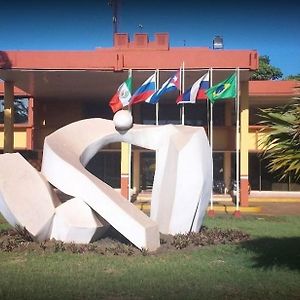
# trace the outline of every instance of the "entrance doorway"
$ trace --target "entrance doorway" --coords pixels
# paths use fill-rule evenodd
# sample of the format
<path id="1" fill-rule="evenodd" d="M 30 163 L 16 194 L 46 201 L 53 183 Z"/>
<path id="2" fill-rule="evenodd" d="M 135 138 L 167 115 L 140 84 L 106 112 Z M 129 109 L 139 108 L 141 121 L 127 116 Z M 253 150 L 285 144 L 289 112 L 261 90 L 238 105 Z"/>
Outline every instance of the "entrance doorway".
<path id="1" fill-rule="evenodd" d="M 156 156 L 154 151 L 151 151 L 147 152 L 143 152 L 139 155 L 141 155 L 140 160 L 140 188 L 143 192 L 143 190 L 148 190 L 152 189 L 153 185 L 156 163 Z"/>

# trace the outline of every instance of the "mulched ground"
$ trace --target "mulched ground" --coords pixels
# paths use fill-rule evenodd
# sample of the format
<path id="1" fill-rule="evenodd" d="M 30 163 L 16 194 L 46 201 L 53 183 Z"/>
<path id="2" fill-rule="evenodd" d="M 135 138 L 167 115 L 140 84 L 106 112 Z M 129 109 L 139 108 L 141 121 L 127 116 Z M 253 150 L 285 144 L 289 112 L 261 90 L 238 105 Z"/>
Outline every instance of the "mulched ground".
<path id="1" fill-rule="evenodd" d="M 12 229 L 0 231 L 0 251 L 11 252 L 22 252 L 26 251 L 38 253 L 64 252 L 73 253 L 96 253 L 100 255 L 124 255 L 128 256 L 135 255 L 159 255 L 166 252 L 173 251 L 179 251 L 183 249 L 196 249 L 205 246 L 220 244 L 236 243 L 250 239 L 249 235 L 241 231 L 233 230 L 222 230 L 217 228 L 211 229 L 203 227 L 199 233 L 194 233 L 182 235 L 161 235 L 161 245 L 159 249 L 151 254 L 146 251 L 141 251 L 134 246 L 120 234 L 111 227 L 104 238 L 98 241 L 85 245 L 81 245 L 70 243 L 65 243 L 53 240 L 42 242 L 34 242 L 25 230 L 18 230 Z M 261 212 L 255 215 L 277 216 L 292 215 L 300 215 L 300 203 L 286 203 L 258 202 L 253 204 L 262 208 Z M 246 213 L 241 214 L 246 216 Z"/>
<path id="2" fill-rule="evenodd" d="M 38 253 L 54 253 L 59 252 L 78 253 L 82 254 L 87 253 L 95 253 L 101 255 L 124 255 L 128 256 L 139 255 L 150 255 L 146 250 L 140 251 L 121 235 L 111 227 L 112 229 L 108 231 L 106 237 L 89 244 L 83 244 L 65 243 L 53 240 L 50 241 L 38 242 L 33 241 L 30 236 L 26 231 L 21 229 L 18 230 L 12 229 L 0 231 L 0 251 L 11 252 L 22 252 L 26 251 Z M 250 239 L 249 235 L 241 231 L 235 230 L 222 230 L 217 228 L 211 229 L 203 227 L 199 233 L 179 234 L 174 236 L 170 235 L 161 235 L 161 247 L 156 251 L 150 253 L 153 255 L 159 255 L 171 251 L 179 251 L 183 249 L 188 249 L 190 250 L 207 246 L 212 245 L 232 243 L 236 243 Z"/>

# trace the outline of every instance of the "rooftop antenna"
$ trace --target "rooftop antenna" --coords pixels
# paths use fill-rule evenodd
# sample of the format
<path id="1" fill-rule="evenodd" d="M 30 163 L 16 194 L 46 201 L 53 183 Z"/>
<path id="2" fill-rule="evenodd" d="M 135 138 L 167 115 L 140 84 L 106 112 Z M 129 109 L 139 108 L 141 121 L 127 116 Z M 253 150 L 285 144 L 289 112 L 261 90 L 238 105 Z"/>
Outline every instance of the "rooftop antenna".
<path id="1" fill-rule="evenodd" d="M 114 35 L 120 31 L 118 29 L 119 25 L 119 13 L 120 1 L 122 0 L 110 0 L 108 3 L 108 5 L 112 7 L 112 31 L 113 29 L 112 35 L 113 43 L 114 45 Z"/>

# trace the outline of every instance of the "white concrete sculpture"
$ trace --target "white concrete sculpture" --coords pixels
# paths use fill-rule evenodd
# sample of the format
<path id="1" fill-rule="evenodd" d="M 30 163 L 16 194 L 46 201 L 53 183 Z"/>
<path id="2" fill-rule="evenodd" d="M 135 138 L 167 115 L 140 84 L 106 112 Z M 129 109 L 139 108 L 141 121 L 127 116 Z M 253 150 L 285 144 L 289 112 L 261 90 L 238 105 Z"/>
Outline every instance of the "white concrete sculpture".
<path id="1" fill-rule="evenodd" d="M 34 238 L 40 241 L 50 238 L 52 221 L 55 211 L 55 203 L 57 203 L 57 199 L 54 199 L 55 195 L 51 191 L 49 185 L 35 169 L 18 153 L 6 154 L 0 155 L 0 211 L 7 221 L 13 226 L 25 227 L 32 236 Z"/>
<path id="2" fill-rule="evenodd" d="M 101 237 L 106 231 L 110 225 L 99 216 L 94 213 L 88 205 L 79 199 L 71 199 L 64 203 L 61 202 L 42 175 L 38 172 L 18 153 L 8 154 L 0 155 L 0 211 L 9 223 L 14 227 L 19 226 L 26 229 L 34 240 L 42 241 L 51 238 L 65 242 L 84 243 L 88 243 Z"/>
<path id="3" fill-rule="evenodd" d="M 51 183 L 65 193 L 83 200 L 126 237 L 136 245 L 142 245 L 138 242 L 144 229 L 135 221 L 137 213 L 133 206 L 111 188 L 87 171 L 84 167 L 89 161 L 101 148 L 110 143 L 121 141 L 126 142 L 146 148 L 156 150 L 157 154 L 157 163 L 153 186 L 150 218 L 157 223 L 162 233 L 173 234 L 199 230 L 209 201 L 212 181 L 211 176 L 212 161 L 210 148 L 203 128 L 171 125 L 157 126 L 135 125 L 123 135 L 117 132 L 112 121 L 100 119 L 89 119 L 73 123 L 53 133 L 45 138 L 42 172 Z M 141 216 L 139 220 L 147 222 L 147 226 L 154 226 L 154 223 L 149 224 L 149 220 Z M 123 223 L 128 225 L 125 229 Z M 74 139 L 75 134 L 78 138 Z"/>
<path id="4" fill-rule="evenodd" d="M 75 198 L 55 208 L 49 209 L 46 220 L 47 226 L 53 225 L 52 230 L 43 235 L 44 238 L 51 237 L 64 241 L 88 242 L 100 236 L 110 224 L 140 249 L 144 248 L 154 252 L 159 246 L 159 231 L 168 234 L 184 233 L 199 230 L 210 198 L 212 183 L 212 164 L 211 153 L 207 138 L 203 128 L 178 125 L 151 126 L 143 125 L 132 125 L 132 118 L 128 118 L 128 112 L 121 112 L 115 116 L 114 121 L 99 119 L 88 119 L 70 124 L 47 136 L 45 140 L 41 172 L 50 183 L 66 194 Z M 91 158 L 102 148 L 106 145 L 115 142 L 126 142 L 156 151 L 157 159 L 153 188 L 150 219 L 112 188 L 86 170 L 85 167 Z M 5 189 L 5 182 L 12 180 L 12 185 L 20 184 L 21 178 L 17 184 L 14 177 L 6 177 L 1 168 L 0 189 L 1 200 L 6 199 Z M 14 220 L 14 211 L 10 214 L 3 204 L 0 208 L 4 216 Z M 36 203 L 31 201 L 29 211 L 34 210 Z M 82 219 L 76 217 L 79 207 L 82 212 Z M 102 219 L 94 219 L 93 209 Z M 29 227 L 23 221 L 22 226 Z M 34 190 L 28 197 L 33 197 Z M 49 190 L 42 192 L 50 194 Z M 37 229 L 34 234 L 38 235 Z M 12 225 L 17 223 L 12 221 Z"/>
<path id="5" fill-rule="evenodd" d="M 86 244 L 101 238 L 110 226 L 105 220 L 95 214 L 89 206 L 85 202 L 77 198 L 73 198 L 63 203 L 58 207 L 56 209 L 53 221 L 53 226 L 51 234 L 50 239 L 60 240 L 60 241 Z"/>
<path id="6" fill-rule="evenodd" d="M 66 194 L 81 199 L 130 241 L 139 248 L 144 248 L 153 251 L 159 247 L 160 243 L 159 232 L 157 223 L 148 218 L 147 216 L 124 198 L 115 190 L 86 170 L 85 166 L 92 157 L 105 145 L 122 139 L 122 135 L 116 131 L 113 121 L 99 119 L 88 119 L 73 123 L 60 129 L 45 138 L 42 166 L 42 173 L 50 183 Z"/>

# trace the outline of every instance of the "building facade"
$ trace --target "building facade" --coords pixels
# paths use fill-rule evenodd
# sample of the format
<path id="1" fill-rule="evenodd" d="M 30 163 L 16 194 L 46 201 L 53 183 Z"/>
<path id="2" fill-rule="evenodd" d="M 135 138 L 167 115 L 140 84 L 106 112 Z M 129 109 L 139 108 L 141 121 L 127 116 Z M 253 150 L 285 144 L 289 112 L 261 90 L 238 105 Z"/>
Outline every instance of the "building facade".
<path id="1" fill-rule="evenodd" d="M 258 68 L 258 53 L 253 50 L 217 50 L 195 47 L 170 48 L 168 33 L 156 33 L 154 41 L 149 41 L 148 35 L 143 33 L 136 34 L 132 42 L 127 34 L 115 34 L 114 48 L 99 48 L 93 51 L 0 51 L 0 78 L 3 82 L 0 86 L 0 148 L 4 152 L 19 151 L 38 168 L 42 156 L 43 142 L 46 136 L 57 129 L 72 122 L 87 118 L 100 117 L 112 120 L 113 114 L 108 103 L 120 84 L 126 80 L 131 69 L 135 91 L 154 71 L 158 69 L 160 85 L 164 82 L 184 63 L 185 69 L 184 76 L 185 88 L 189 87 L 207 71 L 211 71 L 211 84 L 215 84 L 225 79 L 238 69 L 239 73 L 240 101 L 240 153 L 239 158 L 241 190 L 241 205 L 248 206 L 248 184 L 255 190 L 299 190 L 299 184 L 291 182 L 282 183 L 266 170 L 266 162 L 260 158 L 259 138 L 261 134 L 257 112 L 259 108 L 285 104 L 300 93 L 298 81 L 271 81 L 257 82 L 249 81 L 251 73 Z M 195 104 L 189 104 L 184 107 L 185 125 L 204 126 L 209 136 L 209 119 L 213 116 L 213 150 L 215 193 L 227 192 L 235 176 L 236 164 L 236 106 L 233 98 L 215 103 L 211 112 L 207 101 L 199 101 Z M 126 198 L 129 184 L 133 193 L 151 188 L 155 169 L 155 153 L 149 150 L 123 144 L 111 144 L 96 155 L 86 166 L 91 172 L 115 188 L 120 188 Z M 176 91 L 162 97 L 159 103 L 158 124 L 182 124 L 182 105 L 176 105 Z M 156 106 L 145 103 L 132 106 L 134 124 L 156 124 Z"/>

